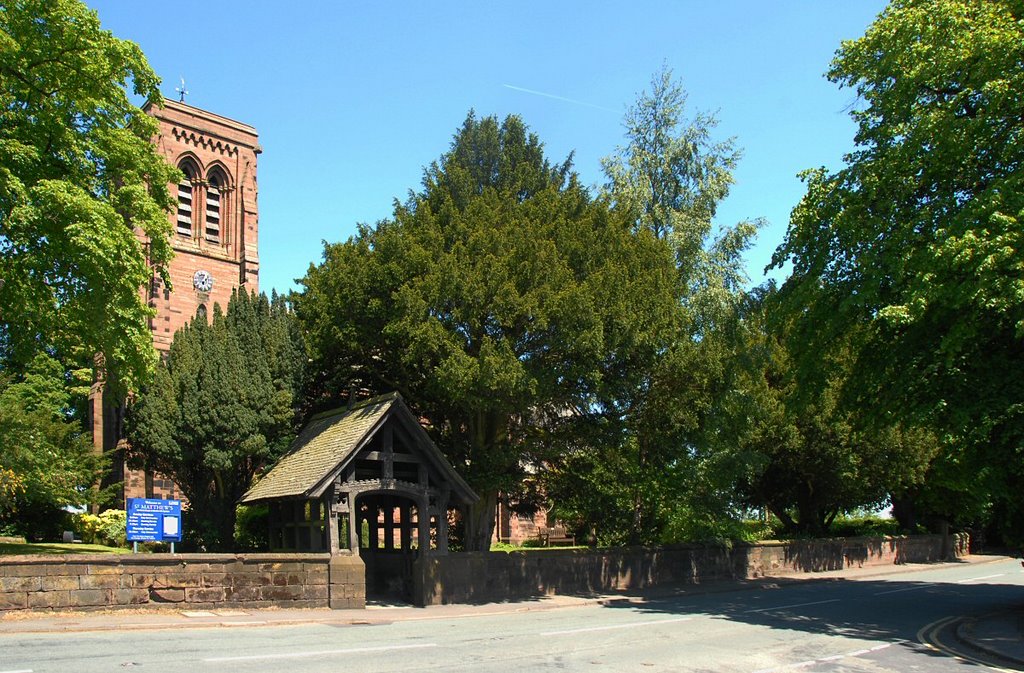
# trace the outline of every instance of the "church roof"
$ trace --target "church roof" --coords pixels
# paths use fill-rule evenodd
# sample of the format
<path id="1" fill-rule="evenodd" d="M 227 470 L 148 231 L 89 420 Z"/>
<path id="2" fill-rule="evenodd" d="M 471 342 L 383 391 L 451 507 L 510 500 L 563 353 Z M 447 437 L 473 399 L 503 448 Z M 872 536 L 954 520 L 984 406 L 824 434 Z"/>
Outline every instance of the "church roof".
<path id="1" fill-rule="evenodd" d="M 416 442 L 421 451 L 427 454 L 431 463 L 445 475 L 458 499 L 470 502 L 477 500 L 477 496 L 455 471 L 430 439 L 397 393 L 392 393 L 360 402 L 352 406 L 318 414 L 311 419 L 293 442 L 289 450 L 268 473 L 241 497 L 243 503 L 285 498 L 316 497 L 322 493 L 329 478 L 338 473 L 374 435 L 388 418 L 398 416 L 404 417 L 405 423 L 418 436 Z"/>

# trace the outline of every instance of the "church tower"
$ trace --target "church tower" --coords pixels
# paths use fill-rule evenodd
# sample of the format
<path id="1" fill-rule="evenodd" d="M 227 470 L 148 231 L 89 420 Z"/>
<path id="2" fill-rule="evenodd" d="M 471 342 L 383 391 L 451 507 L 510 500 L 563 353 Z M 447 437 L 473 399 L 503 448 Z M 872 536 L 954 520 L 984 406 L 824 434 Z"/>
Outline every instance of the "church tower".
<path id="1" fill-rule="evenodd" d="M 259 261 L 258 256 L 257 159 L 261 151 L 256 130 L 250 126 L 180 102 L 166 101 L 163 109 L 152 106 L 146 111 L 159 121 L 160 131 L 155 141 L 159 151 L 185 175 L 172 191 L 177 194 L 177 210 L 172 215 L 172 245 L 176 254 L 168 266 L 173 290 L 168 288 L 155 276 L 149 289 L 149 304 L 158 311 L 151 324 L 155 347 L 163 353 L 168 349 L 176 331 L 197 315 L 212 311 L 214 302 L 226 309 L 232 290 L 240 286 L 258 292 Z"/>
<path id="2" fill-rule="evenodd" d="M 170 164 L 179 168 L 185 177 L 171 189 L 177 197 L 177 209 L 171 213 L 173 258 L 168 265 L 169 287 L 155 274 L 147 288 L 140 288 L 157 315 L 149 321 L 155 349 L 166 354 L 176 331 L 198 316 L 211 316 L 215 302 L 225 309 L 235 287 L 258 292 L 259 261 L 258 254 L 257 159 L 261 151 L 256 130 L 248 125 L 180 102 L 165 100 L 163 108 L 151 105 L 144 110 L 159 122 L 159 131 L 154 143 Z M 108 394 L 100 374 L 90 396 L 94 448 L 101 453 L 123 446 L 125 404 Z M 179 498 L 181 494 L 172 480 L 161 475 L 128 468 L 123 459 L 116 459 L 108 483 L 120 484 L 119 507 L 124 507 L 126 498 Z"/>

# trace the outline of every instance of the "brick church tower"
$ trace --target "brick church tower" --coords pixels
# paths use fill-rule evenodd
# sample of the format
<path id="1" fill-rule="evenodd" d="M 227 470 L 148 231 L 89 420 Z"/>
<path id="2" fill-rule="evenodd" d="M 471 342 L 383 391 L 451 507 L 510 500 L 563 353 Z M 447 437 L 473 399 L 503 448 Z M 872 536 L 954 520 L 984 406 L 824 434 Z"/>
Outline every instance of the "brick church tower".
<path id="1" fill-rule="evenodd" d="M 164 107 L 149 106 L 145 111 L 159 121 L 159 132 L 154 141 L 159 152 L 185 175 L 171 191 L 177 195 L 177 209 L 172 214 L 172 244 L 175 254 L 168 267 L 172 290 L 155 275 L 148 288 L 141 288 L 157 315 L 149 322 L 155 346 L 162 354 L 168 350 L 176 331 L 197 316 L 211 315 L 215 302 L 225 309 L 233 289 L 241 286 L 258 292 L 259 259 L 258 254 L 257 160 L 261 151 L 256 130 L 249 125 L 179 102 L 167 100 Z M 122 441 L 124 406 L 104 395 L 101 380 L 95 384 L 91 398 L 94 446 L 99 450 L 112 450 Z M 116 460 L 111 480 L 123 483 L 119 507 L 126 497 L 181 497 L 171 479 L 127 468 L 122 460 Z"/>
<path id="2" fill-rule="evenodd" d="M 163 352 L 169 348 L 175 332 L 199 313 L 211 310 L 215 302 L 226 308 L 232 290 L 240 286 L 258 292 L 258 220 L 256 171 L 259 148 L 256 130 L 251 126 L 178 102 L 166 101 L 163 109 L 152 107 L 146 110 L 160 122 L 160 130 L 156 142 L 159 151 L 185 175 L 176 188 L 178 207 L 173 216 L 172 244 L 176 254 L 168 267 L 174 291 L 169 290 L 155 277 L 149 291 L 149 304 L 158 310 L 151 324 L 156 348 Z"/>

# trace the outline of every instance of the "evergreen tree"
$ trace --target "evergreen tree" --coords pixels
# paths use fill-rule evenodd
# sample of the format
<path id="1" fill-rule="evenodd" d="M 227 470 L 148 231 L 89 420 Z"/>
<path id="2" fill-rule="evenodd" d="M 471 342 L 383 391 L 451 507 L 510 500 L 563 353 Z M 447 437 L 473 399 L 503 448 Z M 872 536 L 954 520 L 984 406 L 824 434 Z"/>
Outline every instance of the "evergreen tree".
<path id="1" fill-rule="evenodd" d="M 478 119 L 470 112 L 447 153 L 425 170 L 422 190 L 395 207 L 393 217 L 373 227 L 363 226 L 349 242 L 325 246 L 324 263 L 309 269 L 297 310 L 309 334 L 314 368 L 312 399 L 335 401 L 352 386 L 379 392 L 398 390 L 426 420 L 439 445 L 482 498 L 466 515 L 466 547 L 479 550 L 489 549 L 498 491 L 517 488 L 527 466 L 565 451 L 582 427 L 600 424 L 607 400 L 617 399 L 653 354 L 666 347 L 677 300 L 670 248 L 648 231 L 638 231 L 580 186 L 568 160 L 553 166 L 544 156 L 542 145 L 517 116 Z"/>
<path id="2" fill-rule="evenodd" d="M 699 495 L 708 490 L 696 457 L 695 438 L 715 401 L 713 396 L 728 354 L 719 333 L 727 329 L 743 296 L 742 254 L 755 234 L 760 221 L 745 221 L 716 229 L 715 214 L 733 182 L 732 174 L 740 155 L 732 138 L 718 143 L 712 138 L 717 122 L 712 114 L 686 115 L 686 92 L 667 67 L 663 67 L 626 113 L 623 122 L 627 143 L 602 162 L 607 180 L 603 193 L 637 233 L 648 233 L 667 243 L 674 252 L 676 303 L 666 340 L 669 345 L 632 370 L 634 376 L 603 399 L 604 433 L 573 451 L 570 463 L 558 466 L 549 485 L 560 512 L 606 542 L 654 543 L 666 539 L 669 521 L 696 514 L 712 519 L 708 498 Z M 595 475 L 595 479 L 579 479 L 580 473 Z"/>
<path id="3" fill-rule="evenodd" d="M 185 535 L 186 542 L 207 550 L 231 549 L 237 500 L 248 489 L 255 475 L 284 452 L 295 432 L 296 390 L 302 376 L 303 350 L 290 308 L 281 296 L 268 297 L 235 290 L 225 313 L 215 304 L 211 322 L 197 318 L 176 334 L 165 362 L 158 367 L 154 382 L 137 397 L 130 410 L 128 436 L 134 461 L 173 478 L 189 502 Z"/>

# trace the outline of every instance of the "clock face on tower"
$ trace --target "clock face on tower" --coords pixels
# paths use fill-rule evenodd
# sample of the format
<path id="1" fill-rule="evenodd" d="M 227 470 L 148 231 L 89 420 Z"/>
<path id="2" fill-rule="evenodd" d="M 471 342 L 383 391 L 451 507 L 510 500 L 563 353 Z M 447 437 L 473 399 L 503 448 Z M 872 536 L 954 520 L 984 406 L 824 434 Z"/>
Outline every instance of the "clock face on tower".
<path id="1" fill-rule="evenodd" d="M 212 276 L 208 271 L 202 270 L 195 271 L 193 278 L 193 282 L 195 289 L 201 292 L 209 292 L 213 286 L 213 280 Z"/>

